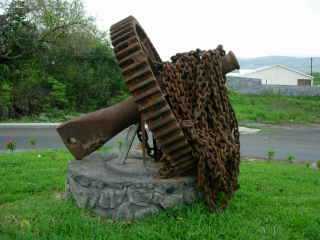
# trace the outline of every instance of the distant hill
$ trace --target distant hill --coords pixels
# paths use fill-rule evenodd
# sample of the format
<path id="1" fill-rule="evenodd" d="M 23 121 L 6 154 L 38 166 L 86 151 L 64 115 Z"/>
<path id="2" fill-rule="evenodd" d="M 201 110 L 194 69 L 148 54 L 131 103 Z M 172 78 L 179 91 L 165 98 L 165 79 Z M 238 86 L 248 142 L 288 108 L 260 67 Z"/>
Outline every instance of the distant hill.
<path id="1" fill-rule="evenodd" d="M 283 56 L 265 56 L 267 57 L 247 58 L 241 58 L 239 59 L 240 65 L 242 69 L 253 69 L 261 67 L 279 64 L 285 65 L 291 68 L 310 74 L 310 58 L 291 57 Z M 318 58 L 313 58 L 313 72 L 320 72 L 320 57 L 316 57 Z"/>

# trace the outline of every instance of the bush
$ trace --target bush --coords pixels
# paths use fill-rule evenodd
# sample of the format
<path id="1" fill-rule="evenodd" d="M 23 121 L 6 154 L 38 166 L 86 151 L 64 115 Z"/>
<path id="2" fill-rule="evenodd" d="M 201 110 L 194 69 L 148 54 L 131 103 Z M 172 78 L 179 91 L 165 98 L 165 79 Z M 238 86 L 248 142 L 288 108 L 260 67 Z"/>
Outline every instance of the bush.
<path id="1" fill-rule="evenodd" d="M 5 143 L 5 148 L 10 151 L 13 152 L 14 152 L 14 151 L 16 148 L 16 142 L 12 139 L 8 139 Z"/>
<path id="2" fill-rule="evenodd" d="M 29 139 L 29 143 L 34 149 L 37 143 L 37 140 L 34 138 L 31 138 Z"/>
<path id="3" fill-rule="evenodd" d="M 267 152 L 267 156 L 268 160 L 274 160 L 275 155 L 275 151 L 271 149 Z"/>
<path id="4" fill-rule="evenodd" d="M 289 163 L 293 163 L 294 159 L 295 161 L 295 156 L 294 156 L 290 154 L 289 154 L 287 158 L 287 159 Z"/>

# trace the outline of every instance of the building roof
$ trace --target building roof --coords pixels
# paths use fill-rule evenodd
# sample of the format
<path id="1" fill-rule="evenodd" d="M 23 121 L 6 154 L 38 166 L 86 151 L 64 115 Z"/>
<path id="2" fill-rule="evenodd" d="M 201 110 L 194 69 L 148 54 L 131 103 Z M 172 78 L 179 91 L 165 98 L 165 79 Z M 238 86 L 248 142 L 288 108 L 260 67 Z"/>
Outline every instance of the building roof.
<path id="1" fill-rule="evenodd" d="M 231 76 L 236 76 L 240 77 L 241 76 L 245 76 L 249 74 L 260 72 L 265 70 L 273 68 L 278 67 L 285 69 L 289 71 L 294 72 L 308 78 L 313 79 L 313 76 L 306 74 L 302 72 L 288 67 L 284 65 L 278 64 L 276 65 L 274 65 L 262 67 L 255 69 L 239 69 L 241 70 L 237 72 L 233 72 L 228 75 Z"/>

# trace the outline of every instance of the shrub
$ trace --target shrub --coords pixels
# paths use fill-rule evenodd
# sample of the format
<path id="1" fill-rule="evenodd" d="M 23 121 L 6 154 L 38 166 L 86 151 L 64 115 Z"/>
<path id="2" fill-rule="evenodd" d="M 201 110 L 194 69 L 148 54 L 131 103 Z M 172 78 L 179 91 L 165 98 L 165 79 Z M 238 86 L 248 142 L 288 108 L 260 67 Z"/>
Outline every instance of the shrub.
<path id="1" fill-rule="evenodd" d="M 288 159 L 289 163 L 293 163 L 294 159 L 295 161 L 295 156 L 290 154 L 289 154 L 287 158 L 287 161 Z"/>
<path id="2" fill-rule="evenodd" d="M 319 159 L 316 163 L 317 168 L 320 169 L 320 161 Z"/>
<path id="3" fill-rule="evenodd" d="M 16 142 L 14 140 L 10 139 L 8 139 L 5 144 L 5 148 L 10 151 L 13 152 L 16 148 Z"/>
<path id="4" fill-rule="evenodd" d="M 267 152 L 267 156 L 268 160 L 273 160 L 275 156 L 275 151 L 272 149 L 271 149 Z"/>
<path id="5" fill-rule="evenodd" d="M 34 138 L 30 138 L 29 141 L 29 143 L 34 149 L 37 143 L 36 139 Z"/>
<path id="6" fill-rule="evenodd" d="M 120 153 L 122 152 L 123 148 L 123 142 L 124 141 L 120 140 L 116 143 L 118 144 L 118 149 Z"/>

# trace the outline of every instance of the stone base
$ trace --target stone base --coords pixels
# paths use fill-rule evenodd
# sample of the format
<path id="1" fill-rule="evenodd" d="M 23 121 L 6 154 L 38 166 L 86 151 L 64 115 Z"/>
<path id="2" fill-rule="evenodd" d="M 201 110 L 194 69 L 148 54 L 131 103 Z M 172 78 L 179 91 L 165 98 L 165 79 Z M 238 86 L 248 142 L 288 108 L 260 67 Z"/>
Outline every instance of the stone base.
<path id="1" fill-rule="evenodd" d="M 74 198 L 78 207 L 92 209 L 96 214 L 114 219 L 119 219 L 128 220 L 140 218 L 146 215 L 156 213 L 163 209 L 171 208 L 177 205 L 186 203 L 189 204 L 198 198 L 198 193 L 196 189 L 195 177 L 188 177 L 169 179 L 161 179 L 157 177 L 158 169 L 157 164 L 143 161 L 137 157 L 128 159 L 126 165 L 120 165 L 116 155 L 104 155 L 96 153 L 81 161 L 70 161 L 67 176 L 67 196 Z"/>

